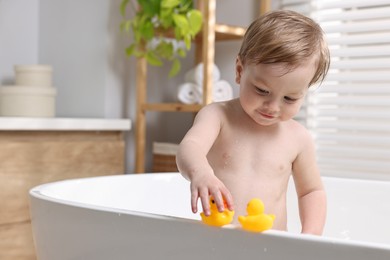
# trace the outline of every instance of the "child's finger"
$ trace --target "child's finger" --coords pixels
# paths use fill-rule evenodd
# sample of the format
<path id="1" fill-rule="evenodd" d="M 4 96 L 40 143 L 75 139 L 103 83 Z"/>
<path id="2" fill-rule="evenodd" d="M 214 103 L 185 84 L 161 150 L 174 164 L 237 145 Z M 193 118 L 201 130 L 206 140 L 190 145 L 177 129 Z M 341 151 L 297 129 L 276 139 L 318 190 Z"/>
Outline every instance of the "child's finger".
<path id="1" fill-rule="evenodd" d="M 209 197 L 208 191 L 204 192 L 201 191 L 200 193 L 200 197 L 203 210 L 204 214 L 207 216 L 211 215 L 210 214 L 210 210 Z"/>
<path id="2" fill-rule="evenodd" d="M 191 204 L 192 212 L 195 213 L 199 210 L 197 209 L 198 197 L 198 192 L 199 191 L 195 190 L 191 192 Z"/>
<path id="3" fill-rule="evenodd" d="M 217 193 L 213 195 L 213 199 L 214 199 L 219 212 L 223 212 L 225 208 L 224 203 L 223 197 L 222 196 L 220 192 Z"/>
<path id="4" fill-rule="evenodd" d="M 223 192 L 223 195 L 222 195 L 225 201 L 227 208 L 231 211 L 235 210 L 234 209 L 234 204 L 232 196 L 230 192 L 226 190 L 227 191 Z"/>

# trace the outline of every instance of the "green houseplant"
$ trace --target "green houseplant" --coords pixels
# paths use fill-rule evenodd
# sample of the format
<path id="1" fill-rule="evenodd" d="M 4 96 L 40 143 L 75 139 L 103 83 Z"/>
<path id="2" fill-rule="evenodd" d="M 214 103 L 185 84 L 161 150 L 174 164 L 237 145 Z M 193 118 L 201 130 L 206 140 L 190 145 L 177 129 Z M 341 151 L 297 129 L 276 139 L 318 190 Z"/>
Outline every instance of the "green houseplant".
<path id="1" fill-rule="evenodd" d="M 163 60 L 167 60 L 172 62 L 172 66 L 168 76 L 174 77 L 181 69 L 181 63 L 179 59 L 185 57 L 187 52 L 191 47 L 191 42 L 196 35 L 201 30 L 202 24 L 202 16 L 201 12 L 193 7 L 193 0 L 123 0 L 120 7 L 120 11 L 124 20 L 121 24 L 122 31 L 133 35 L 133 42 L 125 49 L 128 56 L 145 57 L 148 63 L 155 66 L 159 66 L 163 65 Z M 135 15 L 129 19 L 126 19 L 126 11 L 128 8 L 134 11 Z"/>

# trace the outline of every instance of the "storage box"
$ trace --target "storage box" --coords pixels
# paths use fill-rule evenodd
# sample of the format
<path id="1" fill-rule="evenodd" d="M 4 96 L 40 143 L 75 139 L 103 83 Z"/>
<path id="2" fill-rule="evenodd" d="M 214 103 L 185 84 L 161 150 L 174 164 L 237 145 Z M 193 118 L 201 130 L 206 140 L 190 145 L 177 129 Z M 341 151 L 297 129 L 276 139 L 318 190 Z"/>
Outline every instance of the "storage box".
<path id="1" fill-rule="evenodd" d="M 55 117 L 55 103 L 56 89 L 51 87 L 18 86 L 0 86 L 0 116 L 31 117 Z"/>
<path id="2" fill-rule="evenodd" d="M 47 87 L 52 87 L 52 67 L 48 65 L 14 65 L 15 75 L 15 84 L 21 86 L 26 86 Z"/>
<path id="3" fill-rule="evenodd" d="M 153 145 L 153 164 L 152 171 L 155 172 L 178 172 L 178 170 L 176 164 L 176 156 L 179 144 L 154 142 Z"/>

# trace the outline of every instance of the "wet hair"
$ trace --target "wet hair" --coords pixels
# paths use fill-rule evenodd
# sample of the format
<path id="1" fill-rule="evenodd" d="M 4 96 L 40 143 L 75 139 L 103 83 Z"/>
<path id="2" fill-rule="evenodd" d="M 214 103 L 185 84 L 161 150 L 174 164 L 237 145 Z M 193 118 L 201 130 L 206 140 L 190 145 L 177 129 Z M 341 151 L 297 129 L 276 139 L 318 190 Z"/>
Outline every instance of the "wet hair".
<path id="1" fill-rule="evenodd" d="M 315 55 L 317 68 L 313 77 L 308 86 L 310 86 L 318 82 L 322 82 L 327 74 L 330 64 L 330 55 L 323 31 L 319 25 L 312 19 L 296 12 L 287 10 L 278 10 L 264 14 L 251 23 L 244 36 L 243 41 L 238 56 L 243 65 L 248 64 L 263 64 L 286 63 L 290 70 L 295 68 Z"/>

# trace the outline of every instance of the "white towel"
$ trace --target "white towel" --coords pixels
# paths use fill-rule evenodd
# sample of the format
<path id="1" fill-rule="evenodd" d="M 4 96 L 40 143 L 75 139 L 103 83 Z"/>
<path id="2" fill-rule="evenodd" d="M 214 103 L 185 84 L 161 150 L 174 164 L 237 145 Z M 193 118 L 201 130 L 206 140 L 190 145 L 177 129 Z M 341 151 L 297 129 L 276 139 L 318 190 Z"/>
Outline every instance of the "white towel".
<path id="1" fill-rule="evenodd" d="M 195 104 L 199 103 L 202 99 L 202 92 L 198 85 L 194 83 L 188 82 L 182 84 L 178 87 L 178 91 L 177 96 L 179 101 L 185 104 Z"/>
<path id="2" fill-rule="evenodd" d="M 185 81 L 187 82 L 191 82 L 195 83 L 200 86 L 204 85 L 203 84 L 203 63 L 199 63 L 199 64 L 187 72 L 186 71 L 185 77 Z M 220 79 L 220 71 L 218 67 L 214 64 L 213 63 L 212 79 L 214 83 Z"/>
<path id="3" fill-rule="evenodd" d="M 227 81 L 223 80 L 218 80 L 220 81 L 215 82 L 213 86 L 213 96 L 212 98 L 214 102 L 226 101 L 232 99 L 233 97 L 233 90 L 231 85 Z"/>

